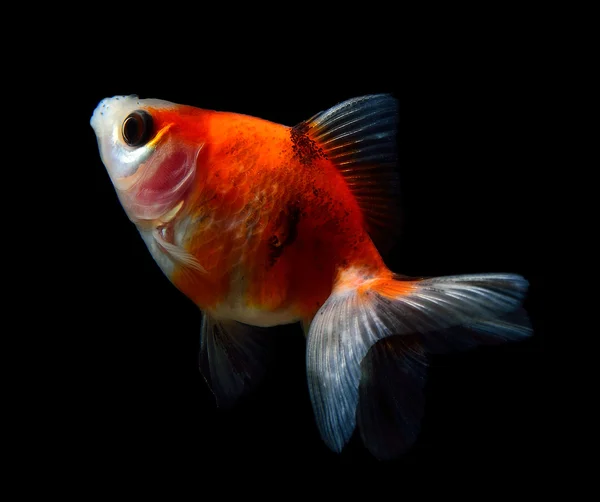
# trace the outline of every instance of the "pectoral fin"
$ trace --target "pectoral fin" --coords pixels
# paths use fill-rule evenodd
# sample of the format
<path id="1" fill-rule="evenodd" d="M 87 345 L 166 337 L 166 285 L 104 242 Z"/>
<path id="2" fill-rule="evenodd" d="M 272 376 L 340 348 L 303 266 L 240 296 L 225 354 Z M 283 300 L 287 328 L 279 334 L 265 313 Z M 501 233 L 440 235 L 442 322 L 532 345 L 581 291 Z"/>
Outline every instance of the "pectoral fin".
<path id="1" fill-rule="evenodd" d="M 153 236 L 157 244 L 163 251 L 166 254 L 176 263 L 185 269 L 191 272 L 197 272 L 203 274 L 207 272 L 206 270 L 198 261 L 194 256 L 183 248 L 167 241 L 163 235 L 163 231 L 162 228 L 156 228 L 153 232 Z"/>

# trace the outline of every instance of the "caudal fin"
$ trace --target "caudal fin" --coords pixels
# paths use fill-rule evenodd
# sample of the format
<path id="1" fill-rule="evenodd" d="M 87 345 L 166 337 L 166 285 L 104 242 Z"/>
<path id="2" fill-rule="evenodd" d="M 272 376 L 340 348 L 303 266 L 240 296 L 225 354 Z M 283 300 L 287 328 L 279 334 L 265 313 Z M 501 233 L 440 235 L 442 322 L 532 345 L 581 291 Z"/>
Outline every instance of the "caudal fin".
<path id="1" fill-rule="evenodd" d="M 531 334 L 531 328 L 521 305 L 529 284 L 522 276 L 511 274 L 487 274 L 451 276 L 410 281 L 399 276 L 361 279 L 358 273 L 348 279 L 349 271 L 344 281 L 336 285 L 332 294 L 317 313 L 310 326 L 307 343 L 307 371 L 311 398 L 317 422 L 322 438 L 331 449 L 339 452 L 350 438 L 358 419 L 362 437 L 368 449 L 379 458 L 386 458 L 403 452 L 414 442 L 422 415 L 423 399 L 422 393 L 427 363 L 427 354 L 469 348 L 477 345 L 524 339 Z"/>

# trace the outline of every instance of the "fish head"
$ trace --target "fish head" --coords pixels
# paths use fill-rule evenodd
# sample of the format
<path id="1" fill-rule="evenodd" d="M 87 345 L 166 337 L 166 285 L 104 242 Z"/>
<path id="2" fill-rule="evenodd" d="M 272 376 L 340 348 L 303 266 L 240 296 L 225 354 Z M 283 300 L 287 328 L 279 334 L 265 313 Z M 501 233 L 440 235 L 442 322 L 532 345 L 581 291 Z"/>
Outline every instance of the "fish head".
<path id="1" fill-rule="evenodd" d="M 134 95 L 102 99 L 94 111 L 90 123 L 96 134 L 100 156 L 124 209 L 131 220 L 136 224 L 159 219 L 181 203 L 194 180 L 198 155 L 204 143 L 189 132 L 188 124 L 194 121 L 193 113 L 181 113 L 180 106 L 171 102 L 155 99 L 140 99 Z"/>

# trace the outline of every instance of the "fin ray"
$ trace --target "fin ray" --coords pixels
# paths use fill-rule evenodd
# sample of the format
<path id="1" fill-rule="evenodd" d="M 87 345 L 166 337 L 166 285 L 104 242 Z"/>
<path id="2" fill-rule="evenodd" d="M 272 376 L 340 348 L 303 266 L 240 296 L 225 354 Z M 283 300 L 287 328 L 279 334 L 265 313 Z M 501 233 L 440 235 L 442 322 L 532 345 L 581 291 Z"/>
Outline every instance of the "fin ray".
<path id="1" fill-rule="evenodd" d="M 294 129 L 300 135 L 307 129 L 306 133 L 323 151 L 345 178 L 351 191 L 356 197 L 363 214 L 367 230 L 380 252 L 388 251 L 398 235 L 400 219 L 398 201 L 400 195 L 396 165 L 397 155 L 396 137 L 398 108 L 397 101 L 391 95 L 377 94 L 350 99 L 314 116 L 310 119 L 297 125 Z M 384 208 L 384 212 L 374 212 L 368 200 L 358 198 L 362 195 L 377 195 Z"/>
<path id="2" fill-rule="evenodd" d="M 270 355 L 270 343 L 268 330 L 229 320 L 217 320 L 205 312 L 202 320 L 199 362 L 199 367 L 203 375 L 215 397 L 219 407 L 227 408 L 231 406 L 246 394 L 252 391 L 262 378 L 265 372 L 266 363 Z"/>
<path id="3" fill-rule="evenodd" d="M 153 231 L 153 237 L 161 249 L 174 261 L 189 271 L 194 271 L 203 274 L 207 273 L 206 270 L 193 255 L 184 249 L 174 244 L 170 243 L 163 238 L 161 232 L 158 228 Z"/>
<path id="4" fill-rule="evenodd" d="M 336 286 L 311 323 L 307 339 L 307 371 L 311 400 L 322 438 L 331 449 L 340 452 L 352 434 L 358 417 L 367 427 L 375 426 L 381 418 L 376 415 L 378 393 L 368 381 L 370 360 L 363 361 L 374 344 L 393 335 L 400 335 L 404 339 L 394 345 L 383 344 L 400 358 L 388 370 L 382 369 L 382 375 L 398 375 L 399 382 L 416 387 L 409 392 L 420 392 L 417 384 L 426 365 L 425 354 L 467 349 L 478 345 L 523 339 L 531 334 L 529 323 L 521 306 L 528 282 L 520 276 L 512 274 L 480 274 L 412 280 L 403 277 L 359 279 L 359 285 L 349 288 L 344 280 Z M 417 409 L 405 409 L 406 403 L 386 424 L 395 424 L 399 430 L 400 442 L 388 451 L 381 445 L 381 438 L 375 433 L 362 433 L 367 445 L 376 455 L 385 456 L 409 445 L 416 430 L 415 421 L 422 412 Z M 376 348 L 371 357 L 385 361 L 389 358 Z M 404 400 L 404 396 L 392 394 L 383 398 Z M 356 284 L 358 278 L 350 272 L 350 284 Z M 362 378 L 367 378 L 363 387 L 358 388 Z M 406 375 L 407 370 L 416 373 Z"/>
<path id="5" fill-rule="evenodd" d="M 381 460 L 394 458 L 406 452 L 414 443 L 418 436 L 425 403 L 424 389 L 428 364 L 428 360 L 417 335 L 398 335 L 385 338 L 373 345 L 361 363 L 361 377 L 359 385 L 359 402 L 357 412 L 357 422 L 361 437 L 371 454 Z"/>

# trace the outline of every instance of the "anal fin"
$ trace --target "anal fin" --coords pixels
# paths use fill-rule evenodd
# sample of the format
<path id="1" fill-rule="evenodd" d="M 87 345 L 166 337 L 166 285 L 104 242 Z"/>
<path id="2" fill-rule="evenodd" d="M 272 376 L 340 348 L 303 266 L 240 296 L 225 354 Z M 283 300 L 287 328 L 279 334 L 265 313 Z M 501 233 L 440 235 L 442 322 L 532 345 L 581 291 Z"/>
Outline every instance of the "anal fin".
<path id="1" fill-rule="evenodd" d="M 269 359 L 271 345 L 270 340 L 271 335 L 268 329 L 248 325 L 232 320 L 217 320 L 209 314 L 204 313 L 202 322 L 199 361 L 199 367 L 211 390 L 215 396 L 218 407 L 227 408 L 233 405 L 243 396 L 252 391 L 261 380 L 265 372 L 267 360 Z"/>

